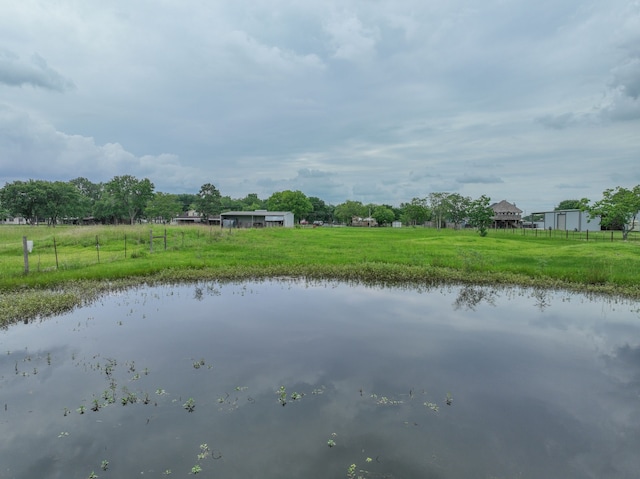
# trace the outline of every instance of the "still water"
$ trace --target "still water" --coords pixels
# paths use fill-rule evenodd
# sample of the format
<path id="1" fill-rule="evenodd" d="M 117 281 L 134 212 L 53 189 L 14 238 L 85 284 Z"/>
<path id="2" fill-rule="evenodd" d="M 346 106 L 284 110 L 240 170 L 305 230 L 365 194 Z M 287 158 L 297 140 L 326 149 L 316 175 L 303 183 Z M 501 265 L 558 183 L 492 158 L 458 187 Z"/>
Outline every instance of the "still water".
<path id="1" fill-rule="evenodd" d="M 378 288 L 338 283 L 271 282 L 234 284 L 209 283 L 144 288 L 115 294 L 71 313 L 28 324 L 18 324 L 0 332 L 0 478 L 186 478 L 191 476 L 225 478 L 640 478 L 640 304 L 557 292 L 451 287 L 426 290 Z"/>

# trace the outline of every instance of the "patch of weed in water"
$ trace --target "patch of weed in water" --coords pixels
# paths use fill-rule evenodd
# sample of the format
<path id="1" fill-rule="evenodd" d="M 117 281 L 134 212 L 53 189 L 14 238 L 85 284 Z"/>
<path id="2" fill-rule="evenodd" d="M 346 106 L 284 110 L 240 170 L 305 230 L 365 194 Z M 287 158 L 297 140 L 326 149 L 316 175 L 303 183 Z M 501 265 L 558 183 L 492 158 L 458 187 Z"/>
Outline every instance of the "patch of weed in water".
<path id="1" fill-rule="evenodd" d="M 189 398 L 183 405 L 183 408 L 189 412 L 191 413 L 192 412 L 195 410 L 195 402 L 193 398 Z"/>
<path id="2" fill-rule="evenodd" d="M 425 401 L 424 406 L 430 409 L 435 412 L 437 412 L 439 411 L 439 407 L 437 404 L 430 402 L 426 402 Z"/>
<path id="3" fill-rule="evenodd" d="M 276 393 L 278 394 L 278 400 L 282 406 L 285 406 L 287 402 L 287 394 L 286 389 L 284 386 L 280 386 Z"/>
<path id="4" fill-rule="evenodd" d="M 195 361 L 194 360 L 193 365 L 194 369 L 199 369 L 205 365 L 206 363 L 204 359 L 199 359 L 201 360 Z"/>

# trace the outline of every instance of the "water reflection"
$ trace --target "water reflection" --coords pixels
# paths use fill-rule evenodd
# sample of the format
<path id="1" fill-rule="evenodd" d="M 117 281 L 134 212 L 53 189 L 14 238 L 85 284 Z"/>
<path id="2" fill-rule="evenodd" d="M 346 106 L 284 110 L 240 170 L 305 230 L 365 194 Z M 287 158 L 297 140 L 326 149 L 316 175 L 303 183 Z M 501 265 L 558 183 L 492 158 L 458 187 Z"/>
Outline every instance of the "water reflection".
<path id="1" fill-rule="evenodd" d="M 1 440 L 0 478 L 67 477 L 131 477 L 135 475 L 189 477 L 199 467 L 204 477 L 407 477 L 463 478 L 472 477 L 634 477 L 640 468 L 640 318 L 637 304 L 558 292 L 470 287 L 395 289 L 333 283 L 266 282 L 239 284 L 202 283 L 196 285 L 148 288 L 117 293 L 92 306 L 42 322 L 15 325 L 0 334 Z"/>
<path id="2" fill-rule="evenodd" d="M 471 286 L 467 285 L 460 288 L 459 292 L 453 304 L 456 310 L 463 308 L 471 311 L 475 311 L 477 306 L 485 301 L 488 305 L 495 306 L 497 291 L 491 288 L 478 286 Z"/>

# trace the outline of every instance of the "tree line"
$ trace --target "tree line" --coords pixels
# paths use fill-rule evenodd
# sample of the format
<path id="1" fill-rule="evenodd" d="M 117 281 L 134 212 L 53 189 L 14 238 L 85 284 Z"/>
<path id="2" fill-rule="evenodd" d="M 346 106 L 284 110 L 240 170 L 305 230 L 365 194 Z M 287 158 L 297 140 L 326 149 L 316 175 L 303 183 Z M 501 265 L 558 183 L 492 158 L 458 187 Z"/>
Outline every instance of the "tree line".
<path id="1" fill-rule="evenodd" d="M 266 199 L 261 199 L 254 192 L 237 199 L 222 195 L 213 183 L 204 183 L 197 193 L 170 194 L 156 191 L 153 183 L 147 178 L 139 179 L 130 175 L 114 176 L 106 183 L 94 183 L 82 176 L 66 182 L 37 180 L 7 182 L 0 190 L 0 218 L 22 217 L 31 225 L 43 220 L 48 224 L 56 225 L 63 219 L 89 219 L 93 222 L 106 224 L 133 223 L 141 221 L 169 222 L 181 214 L 194 210 L 205 219 L 225 211 L 252 211 L 262 209 L 273 211 L 292 211 L 296 221 L 351 224 L 353 218 L 373 218 L 380 225 L 388 225 L 398 220 L 407 225 L 421 225 L 430 221 L 437 229 L 446 223 L 459 227 L 464 224 L 477 228 L 483 235 L 491 224 L 493 213 L 490 207 L 490 198 L 485 195 L 475 199 L 455 193 L 435 192 L 421 198 L 416 197 L 398 207 L 386 204 L 364 204 L 359 201 L 349 200 L 334 206 L 317 197 L 309 197 L 299 190 L 288 190 L 276 192 Z M 557 209 L 578 208 L 601 217 L 601 224 L 628 232 L 628 225 L 632 225 L 640 208 L 640 185 L 630 189 L 618 187 L 604 191 L 602 200 L 590 204 L 589 199 L 567 200 L 560 203 Z"/>

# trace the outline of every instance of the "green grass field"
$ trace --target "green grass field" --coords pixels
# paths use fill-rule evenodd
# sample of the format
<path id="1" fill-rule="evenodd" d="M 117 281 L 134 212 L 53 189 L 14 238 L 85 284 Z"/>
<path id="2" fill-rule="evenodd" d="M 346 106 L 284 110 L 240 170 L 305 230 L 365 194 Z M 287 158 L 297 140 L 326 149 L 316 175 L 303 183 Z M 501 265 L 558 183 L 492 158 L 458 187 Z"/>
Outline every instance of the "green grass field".
<path id="1" fill-rule="evenodd" d="M 192 281 L 200 279 L 236 280 L 275 277 L 350 280 L 384 284 L 449 282 L 454 283 L 508 284 L 602 292 L 640 299 L 640 241 L 620 241 L 618 232 L 611 242 L 611 232 L 592 234 L 590 240 L 561 232 L 539 232 L 537 237 L 530 231 L 492 231 L 484 238 L 473 231 L 438 230 L 419 228 L 314 228 L 231 230 L 199 226 L 166 226 L 167 246 L 165 251 L 164 238 L 165 226 L 136 226 L 58 227 L 1 226 L 0 234 L 0 308 L 13 301 L 23 305 L 11 307 L 11 318 L 42 314 L 41 308 L 64 309 L 83 295 L 76 290 L 100 291 L 109 288 L 156 281 Z M 44 297 L 52 306 L 32 306 L 25 311 L 26 306 L 15 298 L 20 295 Z M 25 274 L 22 241 L 23 235 L 34 242 L 33 252 L 29 256 L 29 274 Z M 151 229 L 154 236 L 152 253 L 149 246 Z M 7 313 L 0 313 L 0 321 L 7 318 Z"/>

